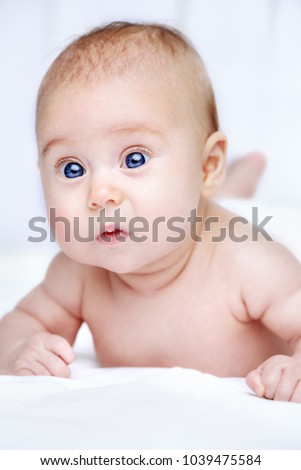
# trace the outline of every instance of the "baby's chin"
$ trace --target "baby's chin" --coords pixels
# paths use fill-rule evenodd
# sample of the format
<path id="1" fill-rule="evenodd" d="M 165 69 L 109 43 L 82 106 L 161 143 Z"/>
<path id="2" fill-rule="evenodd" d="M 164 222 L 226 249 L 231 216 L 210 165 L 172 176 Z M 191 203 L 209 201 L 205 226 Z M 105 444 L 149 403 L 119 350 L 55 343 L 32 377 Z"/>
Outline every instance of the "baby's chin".
<path id="1" fill-rule="evenodd" d="M 101 254 L 89 253 L 84 250 L 74 250 L 69 247 L 63 246 L 59 246 L 64 253 L 64 254 L 74 261 L 85 265 L 97 267 L 118 274 L 122 274 L 131 273 L 140 269 L 149 264 L 147 259 L 141 257 L 136 257 L 136 259 L 128 254 L 123 255 L 114 253 L 111 251 L 110 255 L 102 256 Z"/>
<path id="2" fill-rule="evenodd" d="M 142 271 L 143 273 L 143 268 L 148 267 L 152 268 L 156 266 L 158 262 L 161 266 L 161 260 L 172 255 L 177 248 L 177 244 L 173 243 L 147 243 L 134 244 L 130 243 L 128 246 L 106 247 L 100 246 L 98 242 L 86 243 L 73 242 L 69 243 L 58 243 L 62 251 L 71 259 L 79 263 L 96 267 L 118 274 L 124 274 Z"/>

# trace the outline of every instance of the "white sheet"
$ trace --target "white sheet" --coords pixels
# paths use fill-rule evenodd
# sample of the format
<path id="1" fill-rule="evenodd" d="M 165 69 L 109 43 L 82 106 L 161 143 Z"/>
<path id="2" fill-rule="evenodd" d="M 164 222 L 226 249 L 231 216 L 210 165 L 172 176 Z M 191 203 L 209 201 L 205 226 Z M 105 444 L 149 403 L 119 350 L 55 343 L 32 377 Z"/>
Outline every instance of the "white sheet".
<path id="1" fill-rule="evenodd" d="M 0 376 L 0 449 L 64 449 L 77 450 L 100 449 L 301 449 L 301 404 L 275 402 L 258 398 L 251 393 L 243 378 L 222 379 L 193 370 L 177 368 L 118 368 L 102 369 L 98 367 L 93 351 L 91 336 L 85 324 L 75 344 L 76 360 L 71 367 L 71 380 L 52 377 L 24 377 Z"/>
<path id="2" fill-rule="evenodd" d="M 208 449 L 301 449 L 301 406 L 297 404 L 274 402 L 258 398 L 249 393 L 242 379 L 221 379 L 188 369 L 116 368 L 112 369 L 92 369 L 75 375 L 72 380 L 40 377 L 28 378 L 0 377 L 0 435 L 1 449 Z"/>
<path id="3" fill-rule="evenodd" d="M 51 377 L 0 377 L 0 449 L 214 449 L 301 449 L 301 404 L 275 402 L 258 398 L 249 391 L 243 378 L 221 379 L 188 369 L 129 368 L 99 369 L 93 353 L 91 337 L 85 326 L 81 331 L 75 346 L 78 360 L 71 366 L 72 376 L 70 380 Z M 0 257 L 4 263 L 0 277 L 2 288 L 0 303 L 1 311 L 8 306 L 12 306 L 27 289 L 30 283 L 34 284 L 45 268 L 41 259 L 34 259 L 33 252 L 26 254 L 13 253 Z M 300 238 L 301 232 L 301 211 L 260 206 L 262 216 L 275 215 L 270 226 L 273 236 L 289 246 L 301 260 Z M 227 201 L 227 207 L 249 218 L 251 206 L 256 205 L 256 201 Z M 33 265 L 34 269 L 25 268 Z"/>

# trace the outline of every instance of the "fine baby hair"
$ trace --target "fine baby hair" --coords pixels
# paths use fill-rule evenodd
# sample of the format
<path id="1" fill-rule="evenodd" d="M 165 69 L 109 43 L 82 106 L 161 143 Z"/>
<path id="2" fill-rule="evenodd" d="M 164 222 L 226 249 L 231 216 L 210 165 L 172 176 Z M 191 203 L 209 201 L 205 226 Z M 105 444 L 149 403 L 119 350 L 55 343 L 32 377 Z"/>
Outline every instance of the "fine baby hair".
<path id="1" fill-rule="evenodd" d="M 214 95 L 203 61 L 194 47 L 186 36 L 175 28 L 159 24 L 150 24 L 122 22 L 112 22 L 101 27 L 97 27 L 75 40 L 60 53 L 47 72 L 40 87 L 37 102 L 37 123 L 39 118 L 44 101 L 53 93 L 69 84 L 81 86 L 93 86 L 103 78 L 119 76 L 132 69 L 139 74 L 146 74 L 150 70 L 155 70 L 159 75 L 166 74 L 166 78 L 172 82 L 179 77 L 183 79 L 185 88 L 191 93 L 195 112 L 198 122 L 208 135 L 217 130 L 219 127 Z"/>

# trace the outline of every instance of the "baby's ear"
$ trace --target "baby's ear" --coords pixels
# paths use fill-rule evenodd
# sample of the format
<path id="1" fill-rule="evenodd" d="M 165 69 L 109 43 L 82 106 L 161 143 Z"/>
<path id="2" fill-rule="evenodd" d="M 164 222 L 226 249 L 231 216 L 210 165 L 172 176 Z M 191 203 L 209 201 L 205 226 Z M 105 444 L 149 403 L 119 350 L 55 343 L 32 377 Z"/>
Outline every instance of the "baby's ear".
<path id="1" fill-rule="evenodd" d="M 202 196 L 209 197 L 216 191 L 223 181 L 225 173 L 227 146 L 227 139 L 224 133 L 217 131 L 210 135 L 205 143 L 202 158 L 202 177 L 203 179 Z"/>

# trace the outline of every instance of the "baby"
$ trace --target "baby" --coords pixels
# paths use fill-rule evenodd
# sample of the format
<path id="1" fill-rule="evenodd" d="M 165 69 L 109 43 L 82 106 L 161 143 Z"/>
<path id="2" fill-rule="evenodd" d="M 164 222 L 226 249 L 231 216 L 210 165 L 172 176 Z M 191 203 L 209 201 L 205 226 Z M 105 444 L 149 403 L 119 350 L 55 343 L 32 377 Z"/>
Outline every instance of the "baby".
<path id="1" fill-rule="evenodd" d="M 86 321 L 92 333 L 96 352 L 102 366 L 172 367 L 176 366 L 192 368 L 219 376 L 246 376 L 248 386 L 259 396 L 271 399 L 301 402 L 301 267 L 295 258 L 284 248 L 269 238 L 263 229 L 256 229 L 210 200 L 223 181 L 227 141 L 225 135 L 220 131 L 212 88 L 200 57 L 184 36 L 176 30 L 162 26 L 121 23 L 113 23 L 81 37 L 64 50 L 54 62 L 44 78 L 38 94 L 36 127 L 40 169 L 51 226 L 61 250 L 50 265 L 44 281 L 25 297 L 0 323 L 0 373 L 5 374 L 70 376 L 69 365 L 75 359 L 72 346 L 81 324 Z"/>

